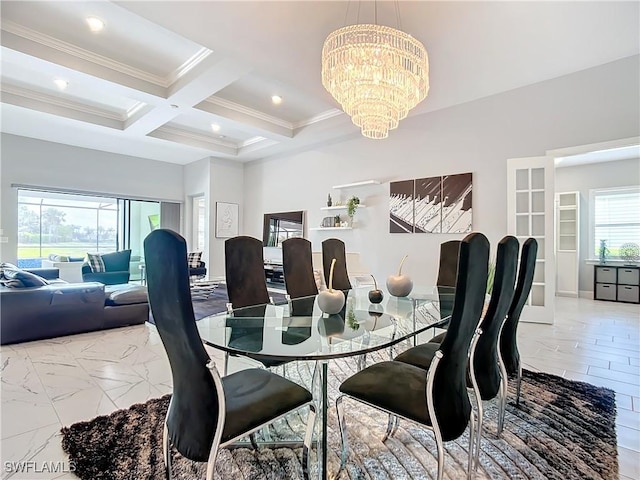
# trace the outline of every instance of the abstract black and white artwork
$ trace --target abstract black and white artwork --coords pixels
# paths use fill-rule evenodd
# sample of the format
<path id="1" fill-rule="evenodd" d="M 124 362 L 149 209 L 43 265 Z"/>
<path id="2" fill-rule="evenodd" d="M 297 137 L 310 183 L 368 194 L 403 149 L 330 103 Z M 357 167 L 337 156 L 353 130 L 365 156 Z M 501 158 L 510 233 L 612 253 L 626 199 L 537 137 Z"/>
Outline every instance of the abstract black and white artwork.
<path id="1" fill-rule="evenodd" d="M 472 231 L 472 173 L 423 178 L 394 182 L 390 182 L 390 233 L 468 233 Z"/>
<path id="2" fill-rule="evenodd" d="M 414 233 L 441 233 L 442 207 L 442 176 L 417 179 L 415 181 L 414 212 L 415 224 Z"/>
<path id="3" fill-rule="evenodd" d="M 390 225 L 390 233 L 413 233 L 414 229 L 414 209 L 413 205 L 414 191 L 414 180 L 405 180 L 407 181 L 390 182 L 390 201 L 389 205 Z"/>
<path id="4" fill-rule="evenodd" d="M 472 230 L 472 173 L 444 176 L 442 182 L 442 233 L 470 233 Z"/>

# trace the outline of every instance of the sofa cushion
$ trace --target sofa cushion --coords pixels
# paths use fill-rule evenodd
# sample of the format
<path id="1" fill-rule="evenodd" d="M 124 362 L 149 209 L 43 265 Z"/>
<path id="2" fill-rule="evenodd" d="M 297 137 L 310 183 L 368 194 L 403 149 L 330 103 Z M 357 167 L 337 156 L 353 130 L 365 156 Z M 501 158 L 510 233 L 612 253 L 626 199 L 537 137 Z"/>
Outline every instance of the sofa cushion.
<path id="1" fill-rule="evenodd" d="M 3 284 L 11 288 L 37 287 L 41 286 L 48 285 L 48 281 L 39 276 L 29 272 L 27 272 L 18 268 L 12 268 L 4 267 L 2 272 L 3 276 Z"/>
<path id="2" fill-rule="evenodd" d="M 147 287 L 139 285 L 123 284 L 125 285 L 110 285 L 105 287 L 105 305 L 115 306 L 116 305 L 127 305 L 143 303 L 148 303 Z"/>
<path id="3" fill-rule="evenodd" d="M 105 272 L 106 270 L 105 265 L 102 258 L 100 254 L 95 254 L 87 253 L 88 263 L 92 272 L 96 273 L 101 272 Z"/>

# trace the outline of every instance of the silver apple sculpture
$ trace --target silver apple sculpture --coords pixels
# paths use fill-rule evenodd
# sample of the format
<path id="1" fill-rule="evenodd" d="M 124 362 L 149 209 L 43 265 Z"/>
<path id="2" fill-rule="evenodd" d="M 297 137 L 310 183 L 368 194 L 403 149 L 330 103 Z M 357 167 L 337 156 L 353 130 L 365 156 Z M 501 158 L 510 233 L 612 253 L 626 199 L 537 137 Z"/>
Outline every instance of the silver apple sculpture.
<path id="1" fill-rule="evenodd" d="M 402 268 L 405 261 L 408 256 L 409 255 L 405 255 L 401 261 L 397 275 L 392 275 L 388 276 L 386 283 L 387 289 L 392 296 L 399 297 L 405 297 L 411 293 L 413 286 L 413 282 L 409 276 L 402 274 Z"/>
<path id="2" fill-rule="evenodd" d="M 337 260 L 334 258 L 331 263 L 328 289 L 321 291 L 318 295 L 318 305 L 322 312 L 329 314 L 335 314 L 341 311 L 345 303 L 345 294 L 340 290 L 333 290 L 333 280 L 334 268 Z"/>

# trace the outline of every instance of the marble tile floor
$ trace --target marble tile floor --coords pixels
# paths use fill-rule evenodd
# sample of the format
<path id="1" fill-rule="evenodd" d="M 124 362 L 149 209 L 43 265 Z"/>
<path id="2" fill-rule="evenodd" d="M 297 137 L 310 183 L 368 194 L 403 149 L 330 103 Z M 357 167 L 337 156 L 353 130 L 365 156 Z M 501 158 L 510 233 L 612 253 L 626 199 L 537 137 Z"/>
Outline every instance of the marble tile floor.
<path id="1" fill-rule="evenodd" d="M 60 445 L 60 427 L 82 421 L 171 392 L 171 376 L 168 362 L 156 328 L 148 324 L 137 326 L 1 347 L 0 457 L 2 464 L 1 479 L 77 479 L 70 471 L 68 461 Z M 553 326 L 522 323 L 519 328 L 519 346 L 525 368 L 546 372 L 610 388 L 616 391 L 618 448 L 621 480 L 640 479 L 640 306 L 580 299 L 556 298 L 556 322 Z M 30 473 L 15 473 L 9 468 L 19 461 L 33 462 Z M 210 349 L 213 358 L 222 361 L 222 354 Z M 47 470 L 45 463 L 57 471 L 33 471 L 36 466 L 38 470 Z"/>

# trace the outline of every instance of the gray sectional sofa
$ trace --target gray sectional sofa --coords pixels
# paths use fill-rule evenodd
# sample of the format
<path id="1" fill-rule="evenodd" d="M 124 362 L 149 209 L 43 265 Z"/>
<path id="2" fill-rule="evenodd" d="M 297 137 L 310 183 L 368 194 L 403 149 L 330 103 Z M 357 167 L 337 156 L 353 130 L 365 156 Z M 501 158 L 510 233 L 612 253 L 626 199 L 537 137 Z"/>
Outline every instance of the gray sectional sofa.
<path id="1" fill-rule="evenodd" d="M 138 285 L 105 285 L 97 282 L 71 283 L 61 282 L 36 287 L 18 288 L 11 288 L 0 285 L 0 344 L 4 345 L 22 342 L 143 323 L 149 319 L 149 308 L 146 288 Z M 57 269 L 32 269 L 31 272 L 48 279 L 57 278 Z"/>

